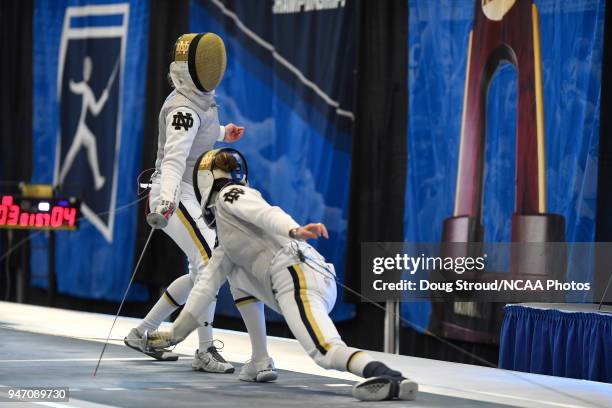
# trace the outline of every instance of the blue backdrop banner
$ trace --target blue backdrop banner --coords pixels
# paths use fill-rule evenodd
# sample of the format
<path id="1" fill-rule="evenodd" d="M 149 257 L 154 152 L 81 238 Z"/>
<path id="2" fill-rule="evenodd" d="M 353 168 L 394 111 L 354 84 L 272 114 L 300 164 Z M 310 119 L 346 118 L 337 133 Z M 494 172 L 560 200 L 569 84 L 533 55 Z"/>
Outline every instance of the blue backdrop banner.
<path id="1" fill-rule="evenodd" d="M 127 285 L 133 268 L 137 213 L 137 206 L 131 205 L 136 198 L 136 179 L 139 169 L 142 141 L 148 33 L 148 1 L 70 1 L 38 0 L 35 4 L 34 18 L 33 139 L 33 182 L 55 184 L 62 195 L 79 197 L 82 201 L 82 216 L 80 231 L 56 233 L 55 268 L 59 293 L 82 297 L 115 301 L 120 300 Z M 46 238 L 41 234 L 36 234 L 32 248 L 32 272 L 34 285 L 46 285 Z M 129 296 L 133 300 L 148 299 L 147 291 L 137 285 Z"/>
<path id="2" fill-rule="evenodd" d="M 235 146 L 244 153 L 248 161 L 251 182 L 270 202 L 283 208 L 301 223 L 320 221 L 327 224 L 331 239 L 317 241 L 312 244 L 330 261 L 334 263 L 341 280 L 343 275 L 347 225 L 351 142 L 353 118 L 352 105 L 354 82 L 357 5 L 351 2 L 329 2 L 328 9 L 301 7 L 282 7 L 283 2 L 212 1 L 193 1 L 190 11 L 190 27 L 193 32 L 217 32 L 225 41 L 228 54 L 227 69 L 224 80 L 216 92 L 222 123 L 231 122 L 245 126 L 245 138 Z M 335 320 L 352 317 L 353 307 L 342 302 L 341 290 L 332 316 Z M 237 315 L 227 291 L 220 294 L 217 310 L 222 313 Z"/>
<path id="3" fill-rule="evenodd" d="M 593 242 L 596 198 L 602 52 L 605 0 L 535 0 L 539 12 L 545 139 L 547 212 L 563 215 L 566 225 L 565 235 L 568 242 Z M 409 0 L 409 116 L 408 134 L 409 162 L 406 193 L 405 236 L 407 241 L 435 242 L 440 240 L 443 220 L 453 215 L 469 40 L 476 5 L 480 6 L 481 0 L 464 0 L 437 2 L 426 0 Z M 515 186 L 517 91 L 517 75 L 514 65 L 502 64 L 495 73 L 488 90 L 483 209 L 482 221 L 486 242 L 510 242 L 511 222 L 515 199 Z M 430 304 L 402 304 L 403 315 L 424 328 L 429 324 Z"/>

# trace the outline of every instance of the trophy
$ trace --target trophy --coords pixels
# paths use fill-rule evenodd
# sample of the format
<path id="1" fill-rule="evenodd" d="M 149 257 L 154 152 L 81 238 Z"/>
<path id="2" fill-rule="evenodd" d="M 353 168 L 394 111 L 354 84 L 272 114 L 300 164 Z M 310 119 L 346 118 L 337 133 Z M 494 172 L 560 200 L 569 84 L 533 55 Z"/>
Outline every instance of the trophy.
<path id="1" fill-rule="evenodd" d="M 509 62 L 516 68 L 518 84 L 517 124 L 516 128 L 515 207 L 512 219 L 512 243 L 564 242 L 564 217 L 546 212 L 546 186 L 544 104 L 542 86 L 539 19 L 537 5 L 531 0 L 476 0 L 473 25 L 469 39 L 454 210 L 453 216 L 443 221 L 442 244 L 451 242 L 477 243 L 483 241 L 484 229 L 481 223 L 482 215 L 484 156 L 486 138 L 486 109 L 489 83 L 501 62 Z M 501 318 L 501 305 L 492 303 L 460 302 L 455 298 L 451 303 L 435 304 L 430 328 L 446 337 L 475 342 L 492 343 L 497 342 L 497 326 Z M 544 245 L 513 245 L 510 261 L 510 277 L 547 277 L 560 272 L 559 260 L 541 255 Z M 452 256 L 457 256 L 457 247 L 454 248 Z"/>

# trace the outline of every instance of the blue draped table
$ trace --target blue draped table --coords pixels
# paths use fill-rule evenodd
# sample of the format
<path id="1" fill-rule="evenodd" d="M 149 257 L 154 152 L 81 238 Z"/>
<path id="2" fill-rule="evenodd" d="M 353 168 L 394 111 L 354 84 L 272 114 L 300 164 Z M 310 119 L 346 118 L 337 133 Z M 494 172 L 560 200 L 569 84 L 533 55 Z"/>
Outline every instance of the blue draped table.
<path id="1" fill-rule="evenodd" d="M 501 368 L 519 371 L 612 383 L 612 307 L 604 306 L 601 312 L 597 312 L 597 305 L 585 304 L 531 304 L 506 305 L 504 319 L 501 332 L 499 366 Z"/>

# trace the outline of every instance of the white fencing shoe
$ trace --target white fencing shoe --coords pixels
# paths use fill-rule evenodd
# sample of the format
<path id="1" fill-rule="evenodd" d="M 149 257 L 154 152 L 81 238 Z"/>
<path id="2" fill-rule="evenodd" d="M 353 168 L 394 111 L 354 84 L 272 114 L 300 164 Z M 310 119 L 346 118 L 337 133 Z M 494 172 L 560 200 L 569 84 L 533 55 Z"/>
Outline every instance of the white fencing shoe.
<path id="1" fill-rule="evenodd" d="M 410 379 L 402 379 L 399 384 L 399 388 L 397 398 L 400 400 L 415 400 L 418 390 L 418 383 Z"/>
<path id="2" fill-rule="evenodd" d="M 393 378 L 388 376 L 381 376 L 379 377 L 372 377 L 354 385 L 352 391 L 353 396 L 358 399 L 364 401 L 377 401 L 388 400 L 396 398 L 402 400 L 414 400 L 418 391 L 418 384 L 410 379 Z"/>
<path id="3" fill-rule="evenodd" d="M 257 362 L 252 360 L 247 361 L 242 367 L 238 378 L 243 381 L 254 382 L 270 382 L 275 380 L 279 377 L 274 365 L 272 358 L 268 357 Z"/>
<path id="4" fill-rule="evenodd" d="M 147 337 L 146 333 L 141 333 L 137 328 L 133 328 L 124 339 L 124 344 L 129 347 L 135 350 L 143 353 L 159 361 L 174 361 L 178 360 L 178 355 L 166 349 L 152 349 L 147 346 Z"/>
<path id="5" fill-rule="evenodd" d="M 212 346 L 205 351 L 196 350 L 194 358 L 192 362 L 192 369 L 195 371 L 200 371 L 212 373 L 233 373 L 236 369 L 220 355 L 216 347 Z"/>

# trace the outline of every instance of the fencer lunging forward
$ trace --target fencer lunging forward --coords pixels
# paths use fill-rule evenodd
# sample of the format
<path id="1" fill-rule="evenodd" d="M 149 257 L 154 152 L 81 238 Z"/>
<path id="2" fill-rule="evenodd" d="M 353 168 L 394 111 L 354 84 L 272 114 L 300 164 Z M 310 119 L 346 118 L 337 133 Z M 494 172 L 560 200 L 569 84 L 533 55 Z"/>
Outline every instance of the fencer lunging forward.
<path id="1" fill-rule="evenodd" d="M 208 224 L 216 226 L 219 244 L 215 249 L 205 273 L 195 285 L 184 308 L 169 332 L 158 331 L 151 334 L 147 343 L 152 347 L 167 347 L 178 343 L 199 325 L 199 321 L 214 300 L 218 289 L 228 278 L 235 300 L 255 297 L 283 315 L 292 333 L 315 362 L 324 368 L 350 372 L 367 379 L 353 386 L 353 395 L 361 400 L 414 399 L 419 386 L 361 350 L 349 347 L 342 341 L 336 328 L 328 315 L 336 300 L 335 270 L 318 252 L 303 241 L 321 236 L 329 238 L 324 224 L 309 224 L 302 227 L 280 208 L 269 205 L 258 191 L 248 186 L 246 159 L 237 151 L 230 148 L 209 150 L 197 161 L 194 176 L 195 191 Z M 266 357 L 254 357 L 244 366 L 255 374 L 266 370 Z"/>
<path id="2" fill-rule="evenodd" d="M 231 124 L 220 126 L 214 95 L 214 90 L 222 80 L 226 64 L 226 54 L 222 38 L 212 33 L 200 34 L 184 34 L 175 43 L 174 60 L 170 65 L 170 76 L 174 89 L 164 102 L 159 115 L 158 151 L 149 203 L 151 211 L 146 220 L 153 228 L 160 228 L 174 240 L 187 256 L 189 263 L 189 273 L 175 280 L 138 327 L 132 329 L 125 339 L 126 345 L 144 352 L 157 359 L 172 359 L 177 357 L 168 352 L 150 352 L 142 345 L 147 333 L 155 330 L 177 308 L 185 302 L 191 289 L 207 266 L 215 240 L 215 232 L 207 227 L 203 221 L 202 214 L 192 183 L 192 174 L 198 154 L 212 147 L 216 141 L 234 142 L 242 137 L 244 128 Z M 215 301 L 206 307 L 202 324 L 198 330 L 200 343 L 192 364 L 193 370 L 222 373 L 234 372 L 233 366 L 224 360 L 213 343 L 212 325 L 215 307 Z M 240 311 L 250 318 L 264 320 L 263 314 L 252 305 L 246 305 Z"/>
<path id="3" fill-rule="evenodd" d="M 82 100 L 81 109 L 76 131 L 70 148 L 63 162 L 59 177 L 58 183 L 62 184 L 68 172 L 72 166 L 75 158 L 80 149 L 84 146 L 87 152 L 87 158 L 94 177 L 94 186 L 95 190 L 100 190 L 104 185 L 106 180 L 100 171 L 97 148 L 97 144 L 95 136 L 86 123 L 86 115 L 88 111 L 94 116 L 98 116 L 102 110 L 108 99 L 109 94 L 109 90 L 113 83 L 117 73 L 118 67 L 117 63 L 98 101 L 88 83 L 92 72 L 92 62 L 90 57 L 85 57 L 83 64 L 83 81 L 77 82 L 70 80 L 69 87 L 72 93 L 82 96 Z"/>

